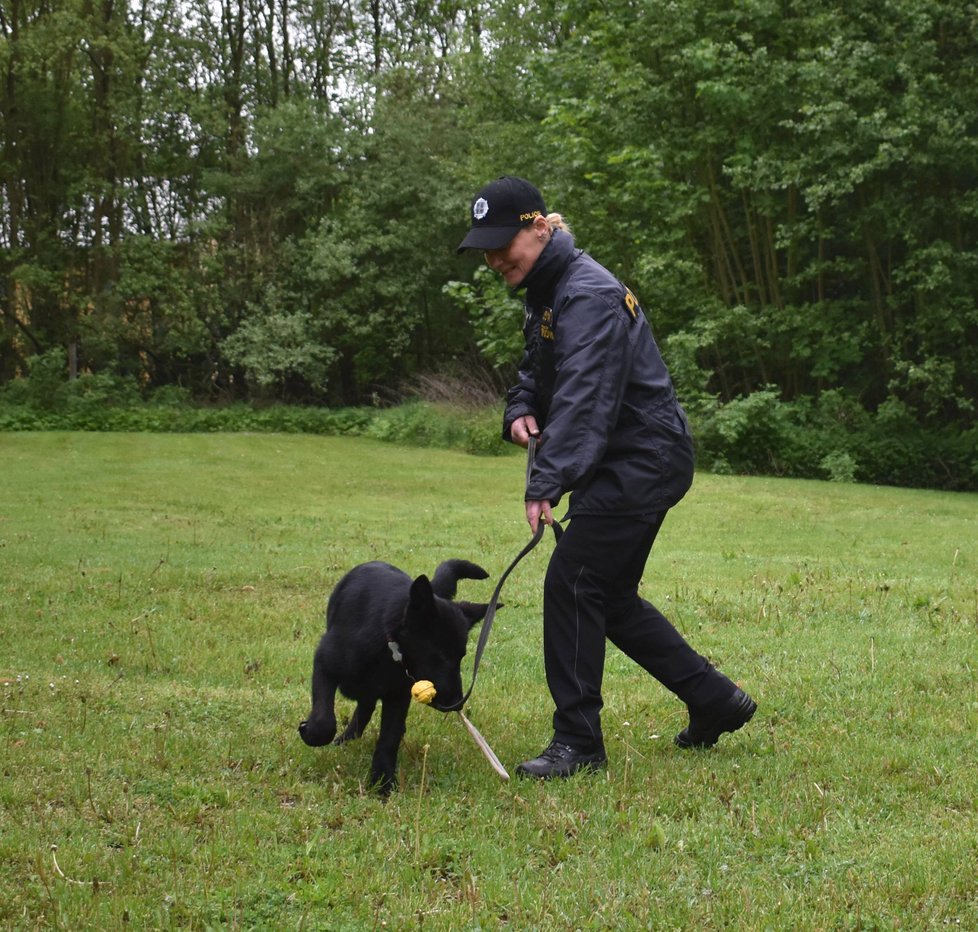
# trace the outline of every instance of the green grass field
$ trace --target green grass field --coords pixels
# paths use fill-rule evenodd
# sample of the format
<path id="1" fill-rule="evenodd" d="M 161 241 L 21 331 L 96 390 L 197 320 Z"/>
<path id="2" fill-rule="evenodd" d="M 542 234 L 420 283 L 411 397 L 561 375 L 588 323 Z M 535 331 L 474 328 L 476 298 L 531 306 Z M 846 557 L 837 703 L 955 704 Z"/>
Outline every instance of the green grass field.
<path id="1" fill-rule="evenodd" d="M 0 434 L 0 796 L 0 925 L 10 929 L 232 928 L 251 929 L 978 929 L 978 687 L 978 496 L 822 483 L 699 475 L 690 496 L 670 515 L 651 559 L 643 588 L 698 648 L 751 692 L 760 704 L 755 721 L 708 752 L 679 752 L 670 739 L 686 722 L 681 704 L 611 649 L 605 679 L 608 772 L 551 785 L 498 780 L 456 717 L 414 705 L 401 755 L 400 790 L 384 804 L 364 786 L 377 725 L 346 747 L 306 748 L 295 729 L 308 710 L 308 680 L 329 589 L 349 566 L 379 557 L 417 575 L 456 555 L 484 564 L 492 580 L 463 583 L 462 597 L 487 600 L 495 579 L 529 537 L 522 515 L 523 461 L 403 448 L 362 440 L 273 435 Z M 510 577 L 468 714 L 510 769 L 548 741 L 551 708 L 542 670 L 539 612 L 549 537 Z"/>

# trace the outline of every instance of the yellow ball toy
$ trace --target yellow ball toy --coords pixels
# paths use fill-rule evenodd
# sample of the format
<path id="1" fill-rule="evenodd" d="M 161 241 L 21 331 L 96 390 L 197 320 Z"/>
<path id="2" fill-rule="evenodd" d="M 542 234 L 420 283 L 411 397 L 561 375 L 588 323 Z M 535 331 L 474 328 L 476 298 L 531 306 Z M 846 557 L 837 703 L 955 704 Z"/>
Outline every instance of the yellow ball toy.
<path id="1" fill-rule="evenodd" d="M 436 690 L 433 683 L 427 680 L 419 680 L 413 684 L 411 692 L 414 699 L 424 704 L 430 704 L 436 696 Z"/>

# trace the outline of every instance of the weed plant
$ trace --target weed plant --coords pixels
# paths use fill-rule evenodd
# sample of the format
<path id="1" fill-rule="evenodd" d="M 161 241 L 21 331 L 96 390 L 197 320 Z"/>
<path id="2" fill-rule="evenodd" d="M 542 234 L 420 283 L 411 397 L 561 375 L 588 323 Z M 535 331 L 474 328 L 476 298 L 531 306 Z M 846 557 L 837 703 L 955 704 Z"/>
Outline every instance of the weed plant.
<path id="1" fill-rule="evenodd" d="M 525 539 L 520 462 L 354 439 L 293 435 L 0 433 L 0 698 L 0 925 L 9 929 L 234 928 L 259 929 L 923 929 L 978 927 L 978 789 L 975 637 L 978 632 L 978 496 L 846 484 L 702 475 L 665 524 L 642 587 L 702 651 L 760 701 L 754 722 L 707 752 L 681 752 L 670 739 L 686 723 L 683 706 L 613 649 L 607 655 L 604 719 L 611 767 L 602 775 L 549 784 L 498 780 L 456 717 L 414 705 L 401 755 L 400 788 L 385 804 L 364 783 L 377 727 L 345 747 L 306 748 L 295 729 L 308 710 L 308 679 L 328 593 L 344 571 L 362 560 L 385 559 L 416 575 L 455 555 L 482 562 L 493 578 L 463 584 L 465 598 L 483 599 Z M 543 677 L 540 638 L 541 588 L 549 538 L 510 577 L 468 713 L 510 769 L 549 740 L 550 702 Z"/>

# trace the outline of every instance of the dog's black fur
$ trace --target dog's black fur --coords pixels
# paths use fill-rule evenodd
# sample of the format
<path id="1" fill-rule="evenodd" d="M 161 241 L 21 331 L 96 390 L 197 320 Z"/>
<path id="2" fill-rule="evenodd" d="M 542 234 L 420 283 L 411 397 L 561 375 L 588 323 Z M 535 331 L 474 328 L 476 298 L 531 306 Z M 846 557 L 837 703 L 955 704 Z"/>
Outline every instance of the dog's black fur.
<path id="1" fill-rule="evenodd" d="M 333 741 L 338 744 L 361 736 L 380 700 L 381 704 L 380 732 L 372 759 L 371 782 L 385 795 L 395 787 L 397 755 L 405 730 L 413 681 L 430 679 L 437 691 L 432 706 L 444 712 L 457 708 L 463 697 L 460 667 L 471 628 L 483 619 L 489 605 L 453 601 L 459 579 L 486 579 L 487 571 L 465 560 L 450 560 L 441 564 L 430 582 L 424 574 L 413 580 L 398 568 L 382 562 L 364 563 L 352 569 L 338 583 L 328 601 L 325 630 L 314 656 L 312 682 L 312 710 L 298 728 L 303 741 L 310 746 L 321 746 Z M 357 703 L 348 727 L 337 737 L 334 704 L 337 689 Z M 395 659 L 392 642 L 403 659 Z"/>

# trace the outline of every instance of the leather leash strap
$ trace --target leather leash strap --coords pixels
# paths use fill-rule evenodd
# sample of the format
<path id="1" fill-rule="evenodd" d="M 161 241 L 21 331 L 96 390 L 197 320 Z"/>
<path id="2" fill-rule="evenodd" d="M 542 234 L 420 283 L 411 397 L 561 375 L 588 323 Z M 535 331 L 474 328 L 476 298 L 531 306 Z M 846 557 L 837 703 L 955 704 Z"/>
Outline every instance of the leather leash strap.
<path id="1" fill-rule="evenodd" d="M 474 658 L 471 685 L 459 703 L 444 710 L 449 711 L 463 708 L 474 688 L 481 660 L 492 626 L 502 588 L 509 575 L 526 555 L 536 547 L 545 534 L 546 526 L 541 518 L 536 533 L 506 568 L 496 585 L 483 620 Z M 531 436 L 528 445 L 526 479 L 528 485 L 538 443 L 537 438 Z M 558 542 L 563 531 L 556 519 L 551 525 L 555 538 Z"/>

